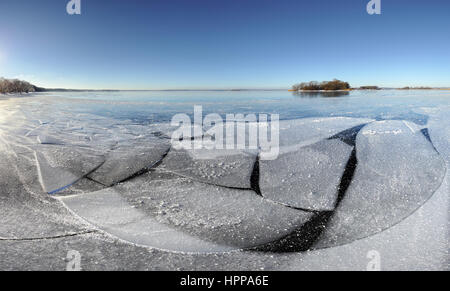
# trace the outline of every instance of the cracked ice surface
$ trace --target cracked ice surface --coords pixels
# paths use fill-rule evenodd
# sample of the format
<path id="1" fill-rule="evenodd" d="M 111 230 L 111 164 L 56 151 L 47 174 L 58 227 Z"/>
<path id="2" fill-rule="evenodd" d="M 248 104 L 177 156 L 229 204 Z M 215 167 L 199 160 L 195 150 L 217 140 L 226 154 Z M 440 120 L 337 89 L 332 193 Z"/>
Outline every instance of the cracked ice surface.
<path id="1" fill-rule="evenodd" d="M 15 155 L 4 142 L 0 138 L 0 240 L 5 239 L 21 239 L 25 238 L 30 239 L 53 236 L 63 236 L 69 234 L 86 231 L 86 225 L 80 225 L 74 217 L 59 203 L 42 192 L 36 172 L 35 163 L 23 154 Z"/>
<path id="2" fill-rule="evenodd" d="M 231 151 L 198 149 L 200 150 L 184 150 L 186 149 L 176 150 L 172 149 L 162 163 L 161 168 L 203 182 L 222 186 L 247 189 L 251 189 L 251 178 L 252 172 L 256 158 L 256 155 L 242 151 L 237 150 Z"/>
<path id="3" fill-rule="evenodd" d="M 424 108 L 421 110 L 430 115 L 429 121 L 427 125 L 431 140 L 436 148 L 441 154 L 448 164 L 450 165 L 450 120 L 449 118 L 450 106 L 441 106 L 443 107 L 431 108 Z"/>
<path id="4" fill-rule="evenodd" d="M 2 163 L 1 215 L 6 224 L 0 227 L 1 236 L 30 237 L 64 235 L 86 230 L 74 222 L 74 217 L 53 200 L 37 198 L 42 192 L 38 176 L 47 192 L 76 183 L 58 194 L 66 195 L 81 194 L 63 198 L 70 209 L 106 232 L 126 241 L 169 250 L 193 252 L 216 252 L 257 246 L 313 231 L 312 236 L 322 234 L 316 242 L 315 248 L 339 245 L 378 233 L 394 225 L 412 213 L 428 199 L 439 186 L 445 169 L 439 155 L 421 131 L 428 127 L 430 138 L 441 155 L 448 160 L 448 112 L 433 108 L 424 112 L 429 116 L 429 124 L 398 121 L 375 122 L 371 119 L 343 117 L 322 117 L 280 121 L 280 154 L 277 161 L 260 161 L 256 176 L 254 168 L 257 151 L 182 151 L 172 150 L 165 156 L 173 128 L 165 124 L 136 124 L 132 121 L 69 111 L 62 112 L 42 110 L 30 97 L 27 102 L 16 107 L 11 105 L 0 116 L 0 138 L 9 147 L 4 150 L 17 159 L 18 173 L 8 173 L 8 163 Z M 334 210 L 338 186 L 353 146 L 341 133 L 368 123 L 357 135 L 356 150 L 358 162 L 352 181 L 338 208 Z M 317 223 L 312 212 L 297 210 L 292 207 L 331 213 L 329 224 Z M 253 177 L 258 177 L 262 197 L 257 195 L 254 185 Z M 328 139 L 340 133 L 339 138 Z M 22 226 L 16 221 L 26 221 Z M 308 198 L 309 193 L 318 194 Z M 4 117 L 10 122 L 1 122 Z M 187 135 L 195 139 L 200 136 Z M 145 171 L 154 166 L 150 172 Z"/>
<path id="5" fill-rule="evenodd" d="M 88 177 L 107 186 L 111 186 L 126 179 L 139 172 L 140 170 L 153 167 L 157 162 L 161 161 L 163 157 L 170 148 L 170 144 L 168 140 L 163 140 L 156 138 L 141 138 L 143 139 L 127 141 L 124 145 L 119 144 L 106 154 L 105 161 L 96 171 L 88 175 Z"/>
<path id="6" fill-rule="evenodd" d="M 201 183 L 168 173 L 161 173 L 157 171 L 140 177 L 130 182 L 119 185 L 115 189 L 125 197 L 136 207 L 161 222 L 193 235 L 218 244 L 242 248 L 248 248 L 270 242 L 286 235 L 309 220 L 313 214 L 288 208 L 268 201 L 257 195 L 253 191 L 229 189 Z"/>
<path id="7" fill-rule="evenodd" d="M 366 124 L 374 120 L 371 119 L 341 117 L 332 117 L 328 118 L 309 118 L 294 120 L 286 120 L 280 121 L 280 152 L 289 152 L 305 146 L 313 144 L 333 136 L 343 131 L 362 124 Z"/>
<path id="8" fill-rule="evenodd" d="M 343 244 L 382 231 L 405 218 L 427 201 L 440 186 L 443 180 L 446 170 L 443 160 L 423 134 L 402 121 L 381 121 L 368 125 L 360 131 L 356 140 L 358 164 L 354 178 L 345 196 L 315 247 L 320 248 Z"/>
<path id="9" fill-rule="evenodd" d="M 231 250 L 231 248 L 204 241 L 167 226 L 158 222 L 153 218 L 134 208 L 113 189 L 109 188 L 97 192 L 89 193 L 82 195 L 68 196 L 60 198 L 64 204 L 77 214 L 91 223 L 113 235 L 133 243 L 150 246 L 165 250 L 189 252 L 218 252 Z"/>
<path id="10" fill-rule="evenodd" d="M 312 145 L 303 147 L 295 151 L 282 154 L 276 159 L 272 161 L 260 160 L 260 187 L 263 197 L 297 208 L 322 211 L 330 211 L 334 209 L 338 193 L 338 187 L 346 166 L 348 160 L 353 148 L 338 140 L 325 140 Z"/>
<path id="11" fill-rule="evenodd" d="M 97 168 L 104 163 L 104 158 L 95 153 L 91 150 L 84 148 L 67 147 L 63 146 L 52 146 L 43 145 L 36 148 L 35 156 L 37 164 L 38 173 L 43 189 L 48 193 L 53 193 L 71 185 Z"/>
<path id="12" fill-rule="evenodd" d="M 9 123 L 1 124 L 2 138 L 9 145 L 10 150 L 16 154 L 26 155 L 35 162 L 42 187 L 45 192 L 52 193 L 61 191 L 77 182 L 82 181 L 86 176 L 104 185 L 109 186 L 122 181 L 143 169 L 150 167 L 159 162 L 170 147 L 169 139 L 161 131 L 170 133 L 173 128 L 165 124 L 159 125 L 137 125 L 127 120 L 119 122 L 114 119 L 88 114 L 81 114 L 66 112 L 62 114 L 55 113 L 45 119 L 46 112 L 36 112 L 28 110 L 27 105 L 22 105 L 20 110 L 10 111 L 8 116 L 15 121 L 14 127 Z"/>

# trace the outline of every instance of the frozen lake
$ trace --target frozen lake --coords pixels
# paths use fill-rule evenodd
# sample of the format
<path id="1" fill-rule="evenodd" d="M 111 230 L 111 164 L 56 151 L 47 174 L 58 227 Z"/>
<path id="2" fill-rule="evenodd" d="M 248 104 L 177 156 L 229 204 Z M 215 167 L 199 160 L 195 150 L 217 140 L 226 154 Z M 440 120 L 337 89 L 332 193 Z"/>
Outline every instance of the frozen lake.
<path id="1" fill-rule="evenodd" d="M 156 251 L 142 258 L 168 258 L 168 264 L 161 263 L 160 268 L 188 268 L 193 260 L 198 260 L 198 269 L 228 269 L 220 260 L 248 260 L 237 268 L 294 269 L 365 269 L 368 251 L 373 250 L 385 260 L 385 269 L 448 269 L 449 211 L 448 167 L 450 162 L 450 90 L 381 90 L 377 91 L 357 91 L 335 94 L 295 93 L 284 91 L 203 91 L 57 92 L 18 96 L 0 96 L 0 166 L 1 186 L 0 215 L 5 223 L 0 228 L 0 251 L 20 263 L 20 246 L 12 242 L 37 241 L 31 247 L 42 248 L 40 240 L 46 240 L 45 246 L 54 247 L 52 240 L 65 240 L 87 250 L 98 244 L 107 245 L 116 240 L 122 244 L 111 246 L 100 254 L 85 254 L 105 261 L 112 260 L 108 250 L 116 248 L 136 252 L 142 249 Z M 192 152 L 173 148 L 170 138 L 174 130 L 169 124 L 175 114 L 183 113 L 193 116 L 194 106 L 202 105 L 203 114 L 216 113 L 225 118 L 225 114 L 279 114 L 280 155 L 274 160 L 264 160 L 259 150 L 211 151 Z M 134 268 L 125 258 L 123 268 Z"/>
<path id="2" fill-rule="evenodd" d="M 384 119 L 406 119 L 425 125 L 427 116 L 420 110 L 429 107 L 435 107 L 448 106 L 449 102 L 450 91 L 446 90 L 382 90 L 380 91 L 356 91 L 345 93 L 324 93 L 295 93 L 284 91 L 176 91 L 108 92 L 88 92 L 44 93 L 34 94 L 34 101 L 46 107 L 52 113 L 60 112 L 81 113 L 89 113 L 121 120 L 130 120 L 142 124 L 168 122 L 175 113 L 192 113 L 194 105 L 202 105 L 205 114 L 213 112 L 222 115 L 228 113 L 274 113 L 279 114 L 282 120 L 312 117 L 322 117 L 343 116 L 361 118 Z"/>

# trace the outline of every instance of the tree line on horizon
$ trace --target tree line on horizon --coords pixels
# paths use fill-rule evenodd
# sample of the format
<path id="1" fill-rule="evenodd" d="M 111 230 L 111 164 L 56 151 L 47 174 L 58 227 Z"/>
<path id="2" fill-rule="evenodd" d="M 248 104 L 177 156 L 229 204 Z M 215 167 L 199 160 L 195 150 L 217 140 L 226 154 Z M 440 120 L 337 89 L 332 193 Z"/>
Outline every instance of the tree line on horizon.
<path id="1" fill-rule="evenodd" d="M 37 87 L 33 85 L 28 82 L 16 79 L 11 79 L 1 78 L 0 76 L 0 93 L 4 94 L 11 93 L 28 93 L 41 91 L 41 88 Z"/>
<path id="2" fill-rule="evenodd" d="M 408 87 L 410 86 L 407 87 L 399 88 L 399 90 L 430 90 L 434 88 L 430 87 Z"/>
<path id="3" fill-rule="evenodd" d="M 327 91 L 348 90 L 351 88 L 349 83 L 336 79 L 335 79 L 331 81 L 317 82 L 318 81 L 305 82 L 293 85 L 292 88 L 293 91 L 322 91 L 320 90 Z"/>

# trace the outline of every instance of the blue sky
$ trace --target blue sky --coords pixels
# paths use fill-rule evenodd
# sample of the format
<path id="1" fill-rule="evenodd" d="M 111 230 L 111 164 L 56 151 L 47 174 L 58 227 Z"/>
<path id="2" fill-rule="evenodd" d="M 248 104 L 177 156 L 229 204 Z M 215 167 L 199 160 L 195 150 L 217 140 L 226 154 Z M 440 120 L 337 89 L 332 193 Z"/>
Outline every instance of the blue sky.
<path id="1" fill-rule="evenodd" d="M 382 15 L 368 15 L 366 11 L 367 0 L 125 0 L 82 0 L 82 15 L 67 15 L 65 7 L 69 0 L 0 0 L 0 76 L 23 78 L 44 87 L 132 89 L 287 88 L 300 81 L 342 79 L 350 82 L 352 86 L 366 85 L 395 86 L 450 86 L 450 0 L 382 0 Z"/>

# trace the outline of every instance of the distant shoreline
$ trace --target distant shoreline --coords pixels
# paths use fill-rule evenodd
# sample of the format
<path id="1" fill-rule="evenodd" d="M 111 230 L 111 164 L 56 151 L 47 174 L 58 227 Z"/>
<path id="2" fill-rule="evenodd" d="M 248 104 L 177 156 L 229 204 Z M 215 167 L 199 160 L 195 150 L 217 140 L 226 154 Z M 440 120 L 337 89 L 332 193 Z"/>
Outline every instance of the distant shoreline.
<path id="1" fill-rule="evenodd" d="M 243 88 L 231 89 L 76 89 L 54 88 L 45 88 L 36 86 L 24 81 L 16 80 L 11 80 L 0 78 L 0 86 L 0 94 L 34 93 L 51 92 L 184 92 L 235 92 L 258 91 L 279 91 L 302 92 L 308 93 L 309 92 L 346 92 L 364 90 L 376 91 L 377 90 L 450 90 L 450 87 L 404 87 L 398 88 L 390 87 L 362 86 L 358 88 L 351 88 L 331 90 L 313 89 L 304 90 L 300 89 L 287 89 L 283 88 L 261 89 L 256 88 L 254 89 Z M 15 82 L 19 85 L 14 87 Z M 4 84 L 12 86 L 9 88 Z"/>
<path id="2" fill-rule="evenodd" d="M 355 88 L 346 90 L 303 90 L 279 89 L 244 89 L 240 90 L 220 89 L 153 89 L 138 90 L 128 89 L 123 90 L 119 89 L 50 89 L 42 88 L 42 90 L 38 90 L 33 92 L 18 92 L 0 93 L 0 95 L 19 94 L 44 93 L 49 93 L 56 92 L 54 93 L 86 92 L 233 92 L 268 91 L 266 92 L 275 91 L 288 91 L 293 93 L 297 92 L 312 93 L 316 92 L 319 93 L 342 92 L 363 91 L 384 91 L 388 90 L 409 91 L 424 91 L 431 90 L 450 91 L 450 88 L 429 88 L 425 89 L 413 88 L 409 89 L 395 88 L 364 89 Z"/>

